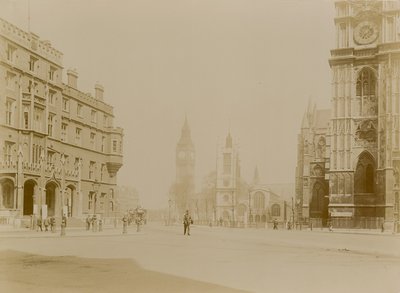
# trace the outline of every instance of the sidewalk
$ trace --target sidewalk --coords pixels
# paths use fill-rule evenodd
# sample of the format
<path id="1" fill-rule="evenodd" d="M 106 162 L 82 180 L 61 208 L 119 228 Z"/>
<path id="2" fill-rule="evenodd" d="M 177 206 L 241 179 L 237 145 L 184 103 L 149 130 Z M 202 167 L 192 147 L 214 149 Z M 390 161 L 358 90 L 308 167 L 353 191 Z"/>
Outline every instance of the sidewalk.
<path id="1" fill-rule="evenodd" d="M 134 234 L 144 234 L 141 232 L 136 232 L 136 227 L 132 226 L 128 227 L 128 233 L 123 235 L 122 230 L 122 226 L 115 228 L 112 226 L 103 227 L 103 231 L 99 231 L 93 232 L 92 230 L 88 230 L 84 227 L 66 227 L 66 235 L 62 237 L 83 237 L 106 236 L 122 236 Z M 26 228 L 14 228 L 11 226 L 8 227 L 0 226 L 0 238 L 51 238 L 60 237 L 61 228 L 57 226 L 55 232 L 47 231 L 48 232 L 38 230 L 40 231 L 33 230 Z"/>

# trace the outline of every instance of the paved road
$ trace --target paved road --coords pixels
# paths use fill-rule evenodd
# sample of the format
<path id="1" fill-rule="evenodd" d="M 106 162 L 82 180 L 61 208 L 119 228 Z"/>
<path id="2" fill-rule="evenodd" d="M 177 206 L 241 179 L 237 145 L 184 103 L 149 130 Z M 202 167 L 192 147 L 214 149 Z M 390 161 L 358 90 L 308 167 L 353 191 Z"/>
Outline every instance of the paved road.
<path id="1" fill-rule="evenodd" d="M 32 253 L 53 256 L 71 255 L 90 258 L 133 259 L 142 267 L 151 271 L 170 274 L 191 279 L 254 292 L 361 292 L 366 293 L 371 292 L 400 293 L 400 237 L 386 234 L 358 234 L 332 233 L 317 231 L 276 231 L 261 229 L 237 229 L 201 227 L 193 227 L 191 236 L 183 236 L 181 226 L 163 226 L 149 223 L 139 234 L 131 230 L 127 235 L 122 235 L 120 230 L 107 229 L 100 233 L 96 233 L 73 229 L 67 231 L 67 237 L 62 238 L 55 234 L 36 232 L 8 232 L 0 233 L 0 250 L 10 249 Z"/>

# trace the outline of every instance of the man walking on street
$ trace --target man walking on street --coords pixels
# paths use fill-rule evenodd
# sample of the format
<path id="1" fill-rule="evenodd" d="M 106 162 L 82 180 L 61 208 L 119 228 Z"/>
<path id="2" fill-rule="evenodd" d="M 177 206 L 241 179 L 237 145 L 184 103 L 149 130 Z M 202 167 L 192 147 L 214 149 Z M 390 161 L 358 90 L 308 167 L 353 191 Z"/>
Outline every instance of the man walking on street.
<path id="1" fill-rule="evenodd" d="M 184 227 L 184 234 L 185 236 L 187 231 L 187 235 L 190 236 L 190 226 L 193 222 L 190 215 L 188 210 L 186 210 L 186 214 L 185 212 L 183 221 Z"/>

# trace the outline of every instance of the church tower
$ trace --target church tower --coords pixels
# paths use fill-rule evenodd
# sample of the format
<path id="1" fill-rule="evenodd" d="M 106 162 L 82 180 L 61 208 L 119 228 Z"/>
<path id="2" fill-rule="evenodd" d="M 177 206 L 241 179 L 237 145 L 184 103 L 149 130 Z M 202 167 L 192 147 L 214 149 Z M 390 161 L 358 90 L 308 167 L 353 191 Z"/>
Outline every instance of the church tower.
<path id="1" fill-rule="evenodd" d="M 380 226 L 383 222 L 386 228 L 392 227 L 398 208 L 400 157 L 400 39 L 400 6 L 398 1 L 358 0 L 354 1 L 335 1 L 336 48 L 331 51 L 330 65 L 332 73 L 331 115 L 330 128 L 330 156 L 328 178 L 329 176 L 329 216 L 338 224 L 353 220 L 355 226 L 362 226 L 365 221 L 374 221 Z"/>
<path id="2" fill-rule="evenodd" d="M 186 117 L 182 128 L 181 135 L 176 147 L 176 171 L 175 196 L 175 204 L 177 208 L 180 215 L 183 215 L 186 209 L 189 209 L 190 205 L 190 200 L 194 195 L 194 180 L 195 158 L 195 150 L 193 142 L 191 138 L 191 134 L 189 125 Z"/>
<path id="3" fill-rule="evenodd" d="M 237 148 L 234 144 L 230 132 L 226 138 L 225 143 L 221 150 L 217 154 L 217 173 L 216 196 L 216 214 L 217 220 L 223 219 L 225 225 L 234 225 L 237 219 L 237 208 L 236 210 L 239 183 L 240 177 L 240 173 L 239 156 Z"/>

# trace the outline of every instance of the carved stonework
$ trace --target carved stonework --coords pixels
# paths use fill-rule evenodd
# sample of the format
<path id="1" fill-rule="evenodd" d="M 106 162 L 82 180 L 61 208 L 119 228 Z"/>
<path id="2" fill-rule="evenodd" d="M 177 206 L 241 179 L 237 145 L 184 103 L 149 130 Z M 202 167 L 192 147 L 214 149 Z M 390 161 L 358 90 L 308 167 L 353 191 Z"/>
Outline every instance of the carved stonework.
<path id="1" fill-rule="evenodd" d="M 321 165 L 317 164 L 312 168 L 312 176 L 319 177 L 323 177 L 324 175 L 324 171 Z"/>
<path id="2" fill-rule="evenodd" d="M 324 158 L 325 154 L 326 146 L 326 142 L 324 137 L 322 136 L 321 136 L 318 141 L 318 143 L 316 149 L 316 158 Z"/>
<path id="3" fill-rule="evenodd" d="M 356 142 L 361 141 L 365 141 L 370 143 L 372 142 L 376 142 L 377 138 L 377 132 L 375 124 L 376 123 L 372 120 L 363 120 L 356 124 L 355 138 Z"/>

